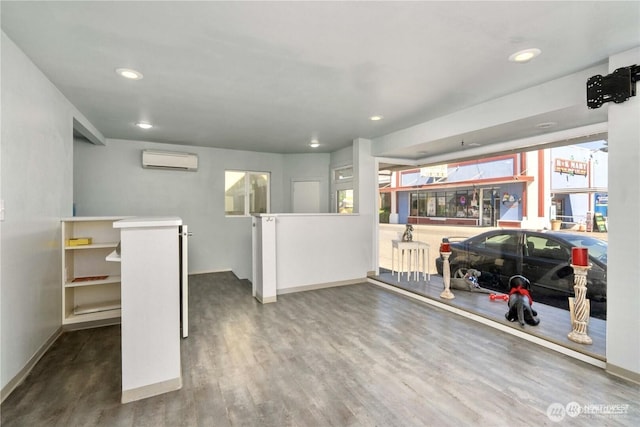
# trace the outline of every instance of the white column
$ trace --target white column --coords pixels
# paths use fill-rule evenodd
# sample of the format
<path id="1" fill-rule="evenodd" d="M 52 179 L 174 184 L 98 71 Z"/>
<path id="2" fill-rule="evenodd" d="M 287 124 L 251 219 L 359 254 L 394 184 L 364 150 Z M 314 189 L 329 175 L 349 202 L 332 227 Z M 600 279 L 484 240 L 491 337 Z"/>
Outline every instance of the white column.
<path id="1" fill-rule="evenodd" d="M 372 251 L 370 259 L 371 271 L 378 272 L 378 264 L 379 260 L 378 249 L 378 208 L 377 204 L 378 190 L 378 163 L 376 159 L 372 154 L 372 141 L 360 138 L 353 141 L 354 192 L 354 212 L 370 218 L 370 226 L 372 242 Z"/>
<path id="2" fill-rule="evenodd" d="M 636 269 L 640 262 L 640 196 L 640 126 L 638 121 L 640 117 L 640 94 L 620 104 L 608 103 L 608 115 L 609 177 L 608 181 L 609 201 L 608 217 L 609 233 L 607 292 L 607 370 L 613 373 L 640 381 L 640 290 L 640 282 L 636 278 Z M 609 72 L 613 72 L 617 68 L 640 64 L 640 47 L 609 57 Z M 640 85 L 635 83 L 637 89 Z"/>
<path id="3" fill-rule="evenodd" d="M 277 238 L 276 231 L 276 216 L 265 214 L 261 214 L 253 217 L 253 296 L 263 304 L 277 301 L 277 259 L 276 242 Z"/>

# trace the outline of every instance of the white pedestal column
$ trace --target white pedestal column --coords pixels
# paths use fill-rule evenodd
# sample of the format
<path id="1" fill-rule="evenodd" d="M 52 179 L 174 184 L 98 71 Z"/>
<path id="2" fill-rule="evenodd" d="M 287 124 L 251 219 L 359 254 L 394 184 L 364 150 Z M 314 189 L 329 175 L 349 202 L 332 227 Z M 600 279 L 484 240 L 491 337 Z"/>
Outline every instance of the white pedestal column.
<path id="1" fill-rule="evenodd" d="M 452 252 L 441 252 L 443 259 L 443 273 L 444 291 L 440 295 L 441 298 L 446 299 L 452 299 L 456 298 L 450 289 L 450 282 L 451 274 L 450 269 L 449 258 Z"/>
<path id="2" fill-rule="evenodd" d="M 575 319 L 572 324 L 572 331 L 568 334 L 568 338 L 573 341 L 582 344 L 592 344 L 592 340 L 587 334 L 587 324 L 589 317 L 588 305 L 586 300 L 587 288 L 587 274 L 590 267 L 586 266 L 571 265 L 574 271 L 574 284 L 575 301 L 573 311 Z"/>

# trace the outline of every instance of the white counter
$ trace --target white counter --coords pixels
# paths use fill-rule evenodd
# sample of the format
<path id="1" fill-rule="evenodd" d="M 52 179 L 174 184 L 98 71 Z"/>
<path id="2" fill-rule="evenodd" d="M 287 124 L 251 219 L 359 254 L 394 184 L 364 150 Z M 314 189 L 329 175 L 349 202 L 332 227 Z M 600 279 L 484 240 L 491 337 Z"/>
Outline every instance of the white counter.
<path id="1" fill-rule="evenodd" d="M 139 217 L 125 219 L 114 223 L 114 228 L 121 228 L 122 322 L 122 402 L 124 403 L 179 389 L 182 385 L 180 354 L 180 268 L 178 227 L 183 223 L 179 217 Z"/>

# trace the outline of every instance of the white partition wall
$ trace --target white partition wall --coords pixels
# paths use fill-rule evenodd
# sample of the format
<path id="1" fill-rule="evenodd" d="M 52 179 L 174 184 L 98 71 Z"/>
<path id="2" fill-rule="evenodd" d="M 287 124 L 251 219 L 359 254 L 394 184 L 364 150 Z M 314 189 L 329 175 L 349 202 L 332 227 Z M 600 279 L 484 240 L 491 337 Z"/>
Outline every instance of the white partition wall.
<path id="1" fill-rule="evenodd" d="M 367 274 L 373 267 L 371 263 L 372 237 L 370 230 L 371 215 L 321 214 L 273 214 L 256 216 L 256 221 L 262 222 L 261 228 L 255 227 L 258 233 L 254 242 L 254 262 L 261 264 L 254 266 L 254 283 L 257 289 L 267 283 L 266 279 L 275 277 L 275 291 L 280 294 L 340 284 L 354 283 L 365 279 Z M 266 229 L 264 224 L 271 224 Z M 268 277 L 265 272 L 271 272 Z"/>

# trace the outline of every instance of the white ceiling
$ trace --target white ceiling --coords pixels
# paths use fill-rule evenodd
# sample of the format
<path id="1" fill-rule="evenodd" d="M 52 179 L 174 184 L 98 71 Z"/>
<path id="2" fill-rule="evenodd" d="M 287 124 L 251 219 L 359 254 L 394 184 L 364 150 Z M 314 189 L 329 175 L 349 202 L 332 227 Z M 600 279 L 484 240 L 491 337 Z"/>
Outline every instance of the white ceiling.
<path id="1" fill-rule="evenodd" d="M 1 28 L 106 138 L 129 139 L 279 153 L 306 153 L 310 139 L 317 138 L 322 145 L 315 151 L 330 152 L 350 145 L 354 137 L 374 138 L 602 63 L 611 55 L 640 45 L 640 2 L 177 2 L 54 2 L 1 1 Z M 521 122 L 479 133 L 476 137 L 486 143 L 530 136 L 532 123 Z M 573 127 L 591 123 L 595 116 L 570 111 L 535 120 L 566 121 Z M 530 47 L 540 48 L 543 54 L 526 65 L 507 62 L 510 53 Z M 141 81 L 126 81 L 114 73 L 117 67 L 135 68 L 145 75 Z M 420 146 L 388 154 L 417 159 Z M 133 126 L 137 121 L 150 121 L 155 127 L 147 132 Z M 371 122 L 368 116 L 381 113 L 383 121 Z M 446 153 L 451 141 L 443 141 L 439 150 Z"/>

